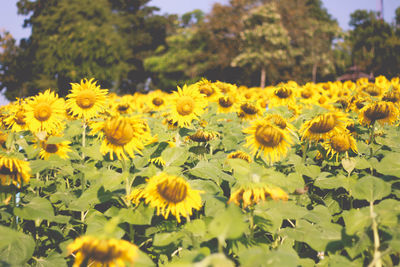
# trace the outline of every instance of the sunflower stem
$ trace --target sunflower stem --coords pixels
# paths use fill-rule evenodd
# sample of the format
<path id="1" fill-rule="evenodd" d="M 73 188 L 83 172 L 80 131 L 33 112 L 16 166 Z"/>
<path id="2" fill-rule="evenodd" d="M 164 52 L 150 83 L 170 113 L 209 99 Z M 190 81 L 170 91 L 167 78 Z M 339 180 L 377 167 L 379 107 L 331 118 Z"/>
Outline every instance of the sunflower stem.
<path id="1" fill-rule="evenodd" d="M 302 146 L 302 162 L 305 163 L 306 161 L 306 154 L 309 146 L 308 142 L 305 142 Z"/>
<path id="2" fill-rule="evenodd" d="M 250 239 L 252 240 L 254 237 L 254 209 L 252 206 L 250 209 L 250 215 L 249 219 L 250 227 Z"/>
<path id="3" fill-rule="evenodd" d="M 87 126 L 85 120 L 83 123 L 82 139 L 82 147 L 84 148 L 86 144 L 86 128 Z M 84 152 L 82 150 L 82 160 L 86 159 L 85 158 Z"/>
<path id="4" fill-rule="evenodd" d="M 376 214 L 374 213 L 373 202 L 374 201 L 370 201 L 370 216 L 372 220 L 372 226 L 374 241 L 374 251 L 373 262 L 375 262 L 374 266 L 377 267 L 382 267 L 381 254 L 379 250 L 380 244 L 378 229 L 378 225 L 375 219 L 376 218 Z"/>
<path id="5" fill-rule="evenodd" d="M 370 148 L 370 159 L 373 155 L 373 150 L 372 145 L 374 141 L 375 133 L 374 135 L 375 129 L 375 125 L 374 127 L 375 122 L 373 122 L 370 128 L 370 138 L 369 136 L 368 144 Z"/>

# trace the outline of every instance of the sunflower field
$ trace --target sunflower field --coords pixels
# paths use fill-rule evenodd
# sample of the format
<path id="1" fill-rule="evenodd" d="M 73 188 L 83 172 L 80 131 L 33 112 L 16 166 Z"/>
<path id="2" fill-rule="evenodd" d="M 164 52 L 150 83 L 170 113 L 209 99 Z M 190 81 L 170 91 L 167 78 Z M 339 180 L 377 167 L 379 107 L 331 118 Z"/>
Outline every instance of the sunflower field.
<path id="1" fill-rule="evenodd" d="M 380 75 L 372 82 L 362 78 L 356 81 L 298 84 L 293 81 L 263 88 L 252 88 L 204 79 L 194 84 L 184 86 L 171 93 L 157 91 L 141 94 L 118 96 L 103 88 L 93 79 L 71 84 L 70 94 L 63 99 L 50 89 L 39 94 L 1 107 L 0 162 L 0 266 L 305 266 L 398 266 L 400 262 L 400 136 L 399 128 L 400 90 L 399 78 L 388 79 Z"/>

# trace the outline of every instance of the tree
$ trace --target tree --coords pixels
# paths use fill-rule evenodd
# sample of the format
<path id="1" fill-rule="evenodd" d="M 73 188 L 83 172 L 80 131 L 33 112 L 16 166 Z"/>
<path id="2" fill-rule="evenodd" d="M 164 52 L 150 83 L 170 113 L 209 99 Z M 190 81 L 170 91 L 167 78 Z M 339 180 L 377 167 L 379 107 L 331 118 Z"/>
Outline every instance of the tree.
<path id="1" fill-rule="evenodd" d="M 281 22 L 281 18 L 274 3 L 267 3 L 253 8 L 248 16 L 244 17 L 245 30 L 241 33 L 241 38 L 243 42 L 242 51 L 232 62 L 232 66 L 249 66 L 253 69 L 261 69 L 260 84 L 261 89 L 265 87 L 267 67 L 269 70 L 278 69 L 275 67 L 285 63 L 282 62 L 289 60 L 290 56 L 289 41 L 290 41 L 287 30 L 283 26 Z M 277 75 L 274 76 L 275 80 Z"/>
<path id="2" fill-rule="evenodd" d="M 203 11 L 197 10 L 185 14 L 180 18 L 175 18 L 174 23 L 175 27 L 166 39 L 166 44 L 158 47 L 154 54 L 148 57 L 144 61 L 145 69 L 151 72 L 152 82 L 156 87 L 170 90 L 176 88 L 177 84 L 181 85 L 185 83 L 190 83 L 199 80 L 204 72 L 208 69 L 208 63 L 211 58 L 207 56 L 206 47 L 206 43 L 198 33 L 198 25 L 202 22 L 204 15 Z"/>
<path id="3" fill-rule="evenodd" d="M 395 33 L 394 27 L 392 27 L 382 19 L 378 19 L 374 12 L 362 10 L 358 10 L 351 14 L 350 26 L 354 28 L 350 31 L 349 38 L 352 49 L 352 57 L 353 63 L 365 71 L 373 73 L 376 75 L 385 75 L 391 77 L 399 74 L 400 70 L 399 66 L 400 62 L 400 38 Z"/>
<path id="4" fill-rule="evenodd" d="M 11 97 L 17 95 L 26 96 L 35 94 L 39 91 L 49 88 L 58 91 L 60 95 L 67 95 L 71 82 L 79 82 L 80 79 L 94 77 L 102 86 L 121 93 L 134 91 L 140 83 L 144 83 L 148 76 L 143 67 L 143 60 L 148 54 L 165 41 L 167 20 L 163 17 L 152 15 L 157 8 L 145 6 L 149 0 L 43 0 L 29 1 L 25 0 L 18 1 L 19 13 L 29 16 L 24 25 L 32 28 L 32 34 L 27 40 L 23 40 L 14 53 L 8 53 L 7 59 L 2 65 L 4 72 L 0 84 L 1 88 L 7 88 L 6 96 Z M 21 71 L 21 66 L 25 66 L 23 71 L 26 75 L 22 78 L 18 76 Z M 17 81 L 13 84 L 6 81 L 4 77 Z"/>

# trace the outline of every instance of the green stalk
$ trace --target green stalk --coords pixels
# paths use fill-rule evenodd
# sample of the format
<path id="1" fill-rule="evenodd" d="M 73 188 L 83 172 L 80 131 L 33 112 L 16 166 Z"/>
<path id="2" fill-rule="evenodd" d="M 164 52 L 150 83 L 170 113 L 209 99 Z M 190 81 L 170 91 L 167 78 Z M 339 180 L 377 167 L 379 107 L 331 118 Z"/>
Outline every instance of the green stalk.
<path id="1" fill-rule="evenodd" d="M 371 267 L 373 266 L 378 267 L 382 267 L 381 254 L 380 250 L 379 252 L 380 243 L 378 229 L 378 225 L 375 219 L 376 218 L 376 214 L 374 213 L 373 202 L 374 201 L 370 201 L 370 216 L 372 220 L 372 226 L 374 241 L 374 253 L 373 262 L 370 263 Z"/>

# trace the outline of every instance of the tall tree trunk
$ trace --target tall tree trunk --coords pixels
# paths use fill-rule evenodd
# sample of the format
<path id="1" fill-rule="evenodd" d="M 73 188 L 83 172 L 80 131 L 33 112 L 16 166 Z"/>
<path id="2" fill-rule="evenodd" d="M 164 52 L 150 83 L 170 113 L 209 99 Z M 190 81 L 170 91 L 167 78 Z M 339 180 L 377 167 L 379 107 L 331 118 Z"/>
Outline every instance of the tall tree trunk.
<path id="1" fill-rule="evenodd" d="M 261 68 L 261 72 L 260 85 L 261 89 L 264 89 L 266 80 L 266 68 L 264 66 Z"/>
<path id="2" fill-rule="evenodd" d="M 312 75 L 312 79 L 313 83 L 316 83 L 317 69 L 317 65 L 319 64 L 315 63 L 313 64 Z"/>

